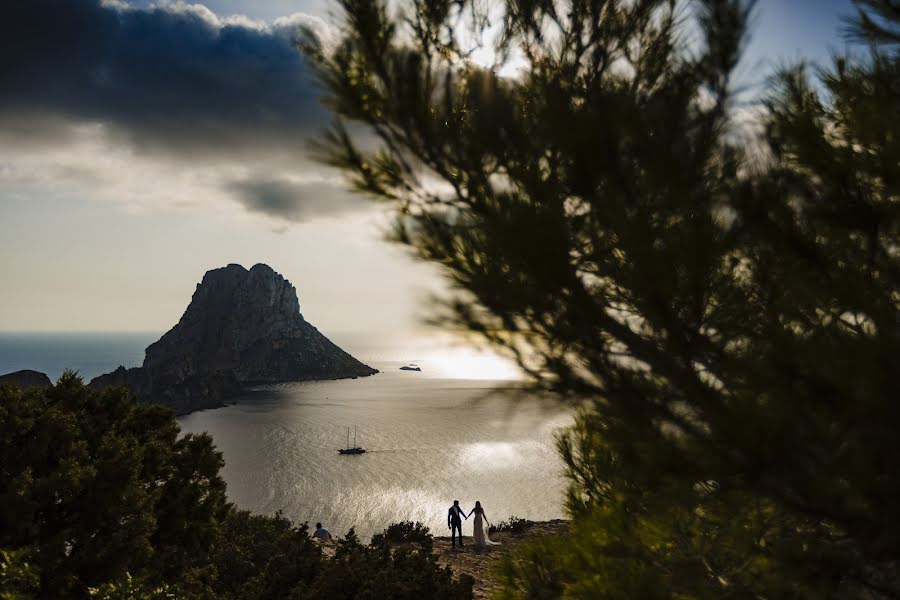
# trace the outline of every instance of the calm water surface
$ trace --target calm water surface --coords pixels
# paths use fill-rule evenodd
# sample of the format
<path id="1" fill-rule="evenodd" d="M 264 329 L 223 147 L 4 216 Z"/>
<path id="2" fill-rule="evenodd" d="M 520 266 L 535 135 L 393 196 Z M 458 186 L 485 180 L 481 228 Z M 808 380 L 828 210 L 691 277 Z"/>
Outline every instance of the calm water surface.
<path id="1" fill-rule="evenodd" d="M 510 382 L 439 377 L 440 369 L 419 358 L 422 373 L 398 371 L 402 363 L 371 360 L 383 355 L 345 346 L 383 373 L 355 380 L 285 384 L 253 391 L 227 408 L 198 412 L 179 419 L 185 432 L 209 432 L 224 456 L 229 499 L 241 508 L 267 514 L 280 510 L 293 521 L 321 521 L 334 533 L 342 535 L 352 526 L 364 539 L 395 521 L 406 519 L 422 521 L 438 534 L 446 532 L 446 510 L 455 498 L 468 510 L 480 499 L 492 523 L 513 515 L 533 519 L 562 518 L 564 482 L 554 443 L 554 432 L 571 422 L 568 412 L 552 401 L 498 391 L 498 386 L 510 387 Z M 27 368 L 43 371 L 55 380 L 65 368 L 75 368 L 87 379 L 121 366 L 139 366 L 145 347 L 159 337 L 159 333 L 129 334 L 0 334 L 0 373 Z M 369 451 L 359 456 L 340 456 L 336 450 L 346 444 L 346 427 L 358 427 L 358 443 Z M 471 536 L 470 521 L 463 528 Z"/>
<path id="2" fill-rule="evenodd" d="M 26 369 L 41 371 L 46 374 L 55 382 L 66 368 L 76 370 L 87 381 L 98 375 L 109 372 L 121 365 L 127 367 L 140 366 L 144 360 L 144 348 L 160 337 L 160 332 L 114 333 L 18 333 L 0 332 L 0 374 Z"/>
<path id="3" fill-rule="evenodd" d="M 240 507 L 267 514 L 281 509 L 287 517 L 300 521 L 321 522 L 333 532 L 343 533 L 352 526 L 364 538 L 403 518 L 422 522 L 441 535 L 446 529 L 446 510 L 455 498 L 468 510 L 480 499 L 491 521 L 498 521 L 512 515 L 533 519 L 561 518 L 564 484 L 560 461 L 554 448 L 554 432 L 572 420 L 556 403 L 518 396 L 511 398 L 493 388 L 503 382 L 428 378 L 426 364 L 422 362 L 423 373 L 397 371 L 401 363 L 374 363 L 384 373 L 365 379 L 289 384 L 256 391 L 227 408 L 190 414 L 180 420 L 185 431 L 210 433 L 225 457 L 224 477 L 228 483 L 229 497 Z M 358 444 L 368 449 L 366 454 L 355 456 L 338 455 L 337 449 L 346 443 L 347 426 L 358 427 Z"/>

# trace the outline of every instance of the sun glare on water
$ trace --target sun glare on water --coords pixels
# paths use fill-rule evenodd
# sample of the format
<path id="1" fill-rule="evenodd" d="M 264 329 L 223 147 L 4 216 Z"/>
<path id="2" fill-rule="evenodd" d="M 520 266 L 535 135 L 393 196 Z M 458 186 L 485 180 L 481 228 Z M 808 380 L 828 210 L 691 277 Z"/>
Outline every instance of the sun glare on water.
<path id="1" fill-rule="evenodd" d="M 433 366 L 438 376 L 455 379 L 512 380 L 521 379 L 521 372 L 513 362 L 492 352 L 476 350 L 465 348 L 449 348 L 442 350 L 436 351 L 428 356 L 428 363 Z"/>

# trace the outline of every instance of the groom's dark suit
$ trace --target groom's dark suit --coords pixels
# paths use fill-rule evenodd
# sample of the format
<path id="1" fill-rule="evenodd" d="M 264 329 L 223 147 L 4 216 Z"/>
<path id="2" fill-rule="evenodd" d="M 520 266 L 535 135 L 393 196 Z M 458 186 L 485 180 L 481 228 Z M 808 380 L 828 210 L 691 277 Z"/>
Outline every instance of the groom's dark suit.
<path id="1" fill-rule="evenodd" d="M 451 529 L 451 536 L 452 546 L 456 547 L 456 535 L 459 534 L 459 544 L 462 548 L 463 544 L 461 526 L 462 520 L 465 516 L 465 512 L 459 507 L 458 502 L 455 501 L 448 511 L 448 525 Z"/>

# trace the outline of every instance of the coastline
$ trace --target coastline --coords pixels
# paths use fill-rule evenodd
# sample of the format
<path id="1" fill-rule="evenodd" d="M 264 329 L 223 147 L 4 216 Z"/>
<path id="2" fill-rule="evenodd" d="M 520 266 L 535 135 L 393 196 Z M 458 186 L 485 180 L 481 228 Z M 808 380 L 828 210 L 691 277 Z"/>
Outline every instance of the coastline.
<path id="1" fill-rule="evenodd" d="M 350 380 L 372 377 L 381 373 L 379 369 L 374 369 L 374 373 L 363 375 L 351 375 L 340 377 L 314 378 L 303 378 L 292 380 L 269 382 L 250 382 L 242 386 L 239 392 L 232 396 L 219 400 L 214 404 L 189 408 L 182 411 L 170 406 L 175 412 L 176 419 L 195 413 L 210 410 L 215 410 L 241 404 L 241 400 L 257 392 L 264 392 L 278 385 L 294 383 L 335 381 Z M 155 404 L 151 401 L 144 401 L 136 397 L 136 401 Z M 154 403 L 163 406 L 167 404 Z"/>
<path id="2" fill-rule="evenodd" d="M 309 377 L 280 381 L 272 381 L 248 382 L 242 386 L 238 392 L 223 398 L 211 398 L 209 401 L 192 406 L 184 407 L 154 400 L 142 398 L 125 384 L 114 384 L 102 387 L 116 388 L 121 387 L 129 390 L 136 402 L 143 404 L 154 404 L 172 409 L 176 417 L 183 417 L 201 411 L 214 410 L 240 404 L 240 399 L 248 396 L 258 391 L 263 391 L 272 386 L 289 383 L 338 381 L 371 377 L 383 372 L 373 368 L 374 372 L 362 375 L 350 375 L 335 377 Z M 6 373 L 0 373 L 0 384 L 11 384 L 24 391 L 31 387 L 48 387 L 55 384 L 46 373 L 32 369 L 23 369 Z M 93 385 L 98 376 L 89 381 L 88 385 Z M 117 370 L 125 368 L 120 366 Z"/>

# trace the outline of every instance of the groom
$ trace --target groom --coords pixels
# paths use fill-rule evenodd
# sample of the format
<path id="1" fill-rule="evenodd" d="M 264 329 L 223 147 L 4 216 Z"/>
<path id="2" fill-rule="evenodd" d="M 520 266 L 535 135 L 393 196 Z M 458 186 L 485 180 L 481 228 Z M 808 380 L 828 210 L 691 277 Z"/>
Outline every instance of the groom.
<path id="1" fill-rule="evenodd" d="M 453 503 L 448 512 L 448 526 L 451 530 L 451 536 L 452 546 L 456 548 L 456 535 L 459 534 L 459 544 L 461 548 L 463 544 L 461 526 L 462 520 L 463 518 L 467 519 L 465 512 L 460 508 L 458 500 L 454 500 Z"/>

